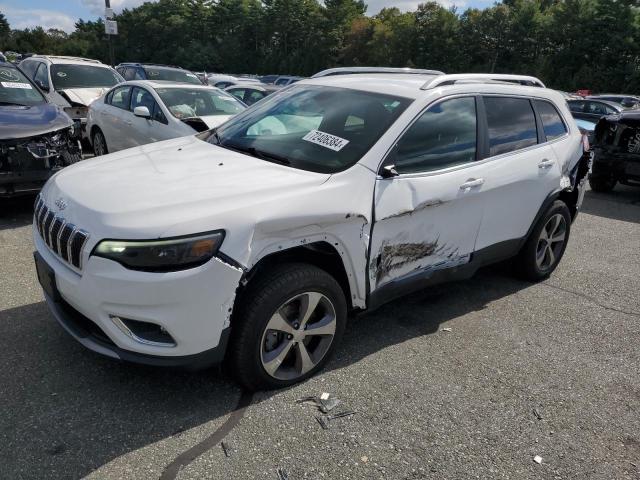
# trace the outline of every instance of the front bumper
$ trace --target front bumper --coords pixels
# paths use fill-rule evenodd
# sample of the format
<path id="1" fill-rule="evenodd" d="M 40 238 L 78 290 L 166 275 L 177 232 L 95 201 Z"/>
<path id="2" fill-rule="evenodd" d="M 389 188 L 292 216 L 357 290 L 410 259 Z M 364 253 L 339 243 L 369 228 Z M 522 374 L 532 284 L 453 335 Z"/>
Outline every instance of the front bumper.
<path id="1" fill-rule="evenodd" d="M 63 263 L 46 245 L 34 229 L 34 238 L 37 253 L 54 272 L 59 299 L 54 299 L 45 294 L 48 305 L 55 318 L 73 337 L 90 350 L 117 359 L 152 365 L 203 367 L 221 361 L 224 356 L 235 294 L 243 271 L 216 258 L 199 267 L 178 272 L 158 273 L 131 271 L 115 262 L 97 257 L 90 257 L 80 274 Z M 174 339 L 175 345 L 155 345 L 126 334 L 114 321 L 113 317 L 151 323 L 161 327 Z"/>
<path id="2" fill-rule="evenodd" d="M 14 171 L 4 172 L 0 172 L 0 197 L 8 197 L 20 195 L 37 193 L 47 181 L 56 171 L 51 169 L 43 169 L 41 170 L 30 170 L 18 172 Z"/>

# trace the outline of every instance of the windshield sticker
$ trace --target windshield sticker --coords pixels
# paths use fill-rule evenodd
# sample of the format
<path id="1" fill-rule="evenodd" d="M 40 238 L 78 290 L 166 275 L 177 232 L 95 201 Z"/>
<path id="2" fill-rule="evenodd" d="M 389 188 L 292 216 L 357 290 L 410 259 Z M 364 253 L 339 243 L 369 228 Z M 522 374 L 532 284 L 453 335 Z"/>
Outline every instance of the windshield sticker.
<path id="1" fill-rule="evenodd" d="M 63 78 L 67 76 L 68 75 L 64 72 L 61 71 L 56 73 L 57 76 Z"/>
<path id="2" fill-rule="evenodd" d="M 11 69 L 0 69 L 0 79 L 10 81 L 18 81 L 21 79 L 20 78 L 17 73 L 16 73 Z"/>
<path id="3" fill-rule="evenodd" d="M 2 81 L 1 83 L 3 87 L 7 88 L 22 89 L 32 89 L 31 85 L 27 83 L 11 82 L 6 82 Z"/>
<path id="4" fill-rule="evenodd" d="M 339 151 L 345 147 L 350 141 L 340 137 L 332 135 L 328 133 L 316 130 L 311 130 L 301 139 L 313 143 L 335 151 Z"/>

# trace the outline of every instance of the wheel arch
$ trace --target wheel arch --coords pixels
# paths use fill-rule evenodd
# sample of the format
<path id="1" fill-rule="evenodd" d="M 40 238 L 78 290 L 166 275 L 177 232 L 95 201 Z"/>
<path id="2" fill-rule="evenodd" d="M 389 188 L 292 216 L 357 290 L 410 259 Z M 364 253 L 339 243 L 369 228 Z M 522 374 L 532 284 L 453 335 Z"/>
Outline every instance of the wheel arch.
<path id="1" fill-rule="evenodd" d="M 305 263 L 313 265 L 325 271 L 334 277 L 341 287 L 348 305 L 353 309 L 360 308 L 356 301 L 355 287 L 352 270 L 348 270 L 343 257 L 335 246 L 327 241 L 323 240 L 296 246 L 290 248 L 269 253 L 263 256 L 245 272 L 237 296 L 241 296 L 244 289 L 255 277 L 268 270 L 270 266 L 283 263 Z"/>

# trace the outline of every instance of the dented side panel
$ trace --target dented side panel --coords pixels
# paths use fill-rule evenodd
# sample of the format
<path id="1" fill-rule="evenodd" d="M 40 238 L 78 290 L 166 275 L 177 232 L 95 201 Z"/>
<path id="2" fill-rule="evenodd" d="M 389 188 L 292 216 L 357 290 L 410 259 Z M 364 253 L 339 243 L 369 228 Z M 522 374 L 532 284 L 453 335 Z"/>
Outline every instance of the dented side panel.
<path id="1" fill-rule="evenodd" d="M 375 213 L 376 221 L 373 228 L 370 266 L 368 274 L 372 292 L 388 283 L 408 276 L 456 266 L 469 262 L 484 212 L 481 188 L 460 189 L 461 185 L 472 178 L 482 178 L 483 165 L 475 165 L 465 169 L 430 175 L 403 176 L 390 179 L 379 179 L 376 184 Z"/>
<path id="2" fill-rule="evenodd" d="M 317 242 L 325 242 L 331 245 L 341 257 L 348 279 L 351 292 L 350 304 L 354 307 L 363 309 L 366 305 L 367 289 L 366 282 L 367 262 L 375 176 L 369 169 L 357 166 L 344 172 L 333 175 L 319 187 L 305 190 L 304 203 L 300 201 L 299 192 L 285 190 L 282 195 L 252 210 L 250 222 L 246 217 L 231 219 L 227 222 L 229 234 L 223 245 L 223 252 L 250 270 L 261 260 L 271 254 Z"/>

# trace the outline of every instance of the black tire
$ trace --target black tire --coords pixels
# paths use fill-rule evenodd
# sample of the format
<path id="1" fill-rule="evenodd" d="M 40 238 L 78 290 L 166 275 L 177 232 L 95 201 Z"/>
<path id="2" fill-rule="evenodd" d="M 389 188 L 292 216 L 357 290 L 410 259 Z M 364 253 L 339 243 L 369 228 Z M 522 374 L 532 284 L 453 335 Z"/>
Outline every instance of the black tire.
<path id="1" fill-rule="evenodd" d="M 596 192 L 602 192 L 604 193 L 612 191 L 617 183 L 617 179 L 612 176 L 597 176 L 589 175 L 589 183 L 592 190 Z"/>
<path id="2" fill-rule="evenodd" d="M 95 156 L 106 155 L 108 152 L 108 150 L 105 137 L 101 130 L 97 127 L 92 134 L 92 142 L 94 154 Z"/>
<path id="3" fill-rule="evenodd" d="M 538 221 L 535 225 L 529 237 L 516 258 L 516 269 L 519 276 L 527 280 L 536 282 L 547 278 L 556 268 L 563 256 L 570 236 L 571 220 L 571 214 L 566 204 L 560 200 L 556 200 L 547 210 Z M 552 218 L 557 218 L 556 215 L 560 215 L 564 222 L 564 237 L 561 244 L 558 241 L 554 243 L 542 239 L 543 236 L 548 236 L 549 223 Z M 550 254 L 544 253 L 542 257 L 543 266 L 539 264 L 538 260 L 543 249 L 550 249 L 553 256 L 553 262 Z M 543 263 L 548 260 L 550 262 L 548 266 Z M 543 229 L 545 229 L 545 235 L 543 235 Z M 559 238 L 559 234 L 554 238 Z"/>
<path id="4" fill-rule="evenodd" d="M 232 335 L 227 355 L 227 362 L 234 377 L 245 388 L 251 391 L 280 388 L 297 383 L 313 375 L 323 367 L 332 355 L 342 336 L 346 324 L 347 308 L 345 296 L 342 289 L 336 280 L 325 271 L 312 265 L 301 263 L 291 263 L 278 266 L 253 279 L 238 299 L 231 325 Z M 285 379 L 275 378 L 267 372 L 263 364 L 266 345 L 267 327 L 273 315 L 293 298 L 307 292 L 318 292 L 331 302 L 335 315 L 335 332 L 326 352 L 311 370 L 295 378 Z M 292 346 L 288 355 L 298 355 L 299 350 Z M 291 342 L 295 345 L 296 341 L 284 340 L 282 342 Z M 276 334 L 269 329 L 270 335 Z M 284 359 L 294 360 L 290 356 Z"/>

